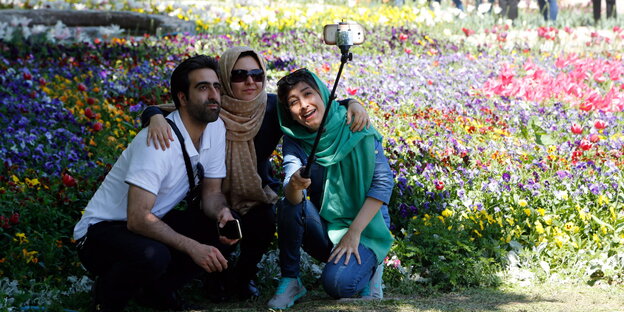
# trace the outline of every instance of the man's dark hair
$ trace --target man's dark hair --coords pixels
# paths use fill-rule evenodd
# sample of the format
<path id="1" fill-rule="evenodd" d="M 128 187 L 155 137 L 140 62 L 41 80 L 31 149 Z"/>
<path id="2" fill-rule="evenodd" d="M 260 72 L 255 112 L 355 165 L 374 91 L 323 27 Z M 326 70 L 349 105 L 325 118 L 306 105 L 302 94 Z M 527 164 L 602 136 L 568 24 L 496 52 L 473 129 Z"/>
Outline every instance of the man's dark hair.
<path id="1" fill-rule="evenodd" d="M 216 59 L 212 57 L 204 55 L 196 55 L 185 60 L 176 67 L 171 76 L 170 82 L 171 90 L 171 94 L 176 108 L 180 109 L 180 102 L 177 95 L 179 92 L 183 92 L 188 100 L 189 94 L 189 90 L 190 84 L 188 75 L 191 71 L 199 69 L 206 68 L 214 70 L 218 77 L 218 63 Z"/>
<path id="2" fill-rule="evenodd" d="M 306 69 L 302 68 L 287 75 L 280 79 L 277 84 L 277 92 L 279 101 L 283 105 L 286 110 L 288 110 L 288 101 L 287 101 L 289 92 L 293 89 L 296 84 L 303 82 L 307 84 L 315 90 L 320 94 L 320 91 L 312 74 Z"/>

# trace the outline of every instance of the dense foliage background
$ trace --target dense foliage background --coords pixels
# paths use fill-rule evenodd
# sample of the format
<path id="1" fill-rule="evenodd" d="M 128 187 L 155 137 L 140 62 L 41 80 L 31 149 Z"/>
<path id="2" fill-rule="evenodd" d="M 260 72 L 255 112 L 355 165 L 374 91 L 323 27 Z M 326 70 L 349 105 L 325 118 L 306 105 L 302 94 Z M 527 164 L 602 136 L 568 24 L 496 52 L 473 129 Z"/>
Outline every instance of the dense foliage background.
<path id="1" fill-rule="evenodd" d="M 386 262 L 385 284 L 398 293 L 431 287 L 447 290 L 470 286 L 494 286 L 503 278 L 530 280 L 559 279 L 622 284 L 624 264 L 623 179 L 624 128 L 620 121 L 624 107 L 624 32 L 613 20 L 590 25 L 582 9 L 562 11 L 559 22 L 546 26 L 537 12 L 528 11 L 513 25 L 489 14 L 476 11 L 465 13 L 414 2 L 400 7 L 380 3 L 310 6 L 295 2 L 288 6 L 228 5 L 217 3 L 173 6 L 143 2 L 79 3 L 56 1 L 36 4 L 12 2 L 12 6 L 120 9 L 177 16 L 197 23 L 197 34 L 127 37 L 114 27 L 102 28 L 96 37 L 59 25 L 41 28 L 19 19 L 0 26 L 0 157 L 4 161 L 0 175 L 0 308 L 33 304 L 55 306 L 73 294 L 87 292 L 90 283 L 75 254 L 71 234 L 80 213 L 120 153 L 140 129 L 137 117 L 145 106 L 169 101 L 168 80 L 172 69 L 185 57 L 200 53 L 216 56 L 231 46 L 246 45 L 261 51 L 268 61 L 269 91 L 275 91 L 275 81 L 291 70 L 304 66 L 317 72 L 331 85 L 339 65 L 339 49 L 322 44 L 319 34 L 323 25 L 347 16 L 368 28 L 366 44 L 352 49 L 355 58 L 344 70 L 338 94 L 362 101 L 385 140 L 385 148 L 397 181 L 390 208 L 396 242 Z M 263 264 L 263 283 L 272 287 L 275 270 Z M 311 262 L 307 275 L 318 275 L 318 265 Z M 280 155 L 274 157 L 276 174 L 280 174 Z M 265 260 L 276 259 L 273 251 Z"/>

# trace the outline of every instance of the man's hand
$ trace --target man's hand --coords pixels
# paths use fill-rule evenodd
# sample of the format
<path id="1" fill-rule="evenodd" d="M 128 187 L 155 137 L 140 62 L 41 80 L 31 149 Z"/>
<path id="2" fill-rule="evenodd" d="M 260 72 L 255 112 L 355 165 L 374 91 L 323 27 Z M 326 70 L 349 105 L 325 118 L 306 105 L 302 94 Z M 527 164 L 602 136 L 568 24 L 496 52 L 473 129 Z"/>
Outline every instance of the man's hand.
<path id="1" fill-rule="evenodd" d="M 350 131 L 355 132 L 361 131 L 365 127 L 368 129 L 370 126 L 370 120 L 368 114 L 360 102 L 354 100 L 350 100 L 348 107 L 347 116 L 347 124 L 350 125 Z"/>
<path id="2" fill-rule="evenodd" d="M 230 209 L 226 207 L 221 210 L 217 217 L 217 225 L 220 229 L 224 227 L 227 222 L 235 220 L 235 219 L 232 215 Z M 240 239 L 230 239 L 224 236 L 219 236 L 219 239 L 221 243 L 229 245 L 233 245 L 237 243 Z"/>
<path id="3" fill-rule="evenodd" d="M 215 272 L 220 272 L 226 270 L 228 266 L 228 262 L 217 248 L 212 246 L 202 244 L 198 244 L 193 250 L 190 255 L 194 262 L 205 270 L 210 273 Z"/>

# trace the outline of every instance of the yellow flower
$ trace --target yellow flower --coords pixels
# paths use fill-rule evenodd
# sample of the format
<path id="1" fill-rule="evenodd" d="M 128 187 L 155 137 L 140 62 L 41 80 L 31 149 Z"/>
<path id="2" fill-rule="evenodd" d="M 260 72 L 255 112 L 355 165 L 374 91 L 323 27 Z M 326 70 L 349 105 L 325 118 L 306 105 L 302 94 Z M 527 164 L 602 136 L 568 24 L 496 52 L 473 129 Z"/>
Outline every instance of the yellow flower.
<path id="1" fill-rule="evenodd" d="M 26 178 L 25 181 L 25 182 L 28 186 L 33 187 L 39 185 L 40 183 L 37 178 L 33 179 Z"/>
<path id="2" fill-rule="evenodd" d="M 541 208 L 538 208 L 537 210 L 540 215 L 543 216 L 545 215 L 545 209 Z"/>
<path id="3" fill-rule="evenodd" d="M 544 220 L 547 225 L 552 225 L 552 218 L 551 216 L 547 216 L 543 218 L 545 219 Z"/>
<path id="4" fill-rule="evenodd" d="M 446 209 L 441 212 L 442 216 L 447 217 L 447 218 L 453 215 L 453 211 L 452 211 L 447 208 L 448 209 Z"/>
<path id="5" fill-rule="evenodd" d="M 14 175 L 12 175 L 12 178 L 11 176 L 13 182 L 16 183 L 18 183 L 20 181 L 18 177 Z"/>
<path id="6" fill-rule="evenodd" d="M 444 217 L 442 216 L 437 216 L 438 219 L 443 223 L 445 223 Z"/>
<path id="7" fill-rule="evenodd" d="M 518 203 L 520 207 L 526 207 L 528 204 L 526 200 L 519 200 Z"/>
<path id="8" fill-rule="evenodd" d="M 536 221 L 535 224 L 535 229 L 537 233 L 541 234 L 545 233 L 545 231 L 541 222 L 540 221 Z"/>
<path id="9" fill-rule="evenodd" d="M 522 210 L 524 211 L 524 212 L 527 216 L 531 216 L 531 210 L 527 208 L 527 209 Z"/>
<path id="10" fill-rule="evenodd" d="M 23 249 L 22 252 L 23 252 L 23 256 L 26 261 L 26 263 L 32 262 L 33 263 L 37 263 L 38 261 L 37 257 L 35 256 L 39 253 L 36 251 L 28 251 L 25 249 Z"/>
<path id="11" fill-rule="evenodd" d="M 598 205 L 602 206 L 604 204 L 609 204 L 609 198 L 603 195 L 600 195 L 597 201 L 598 203 Z"/>
<path id="12" fill-rule="evenodd" d="M 19 242 L 20 245 L 26 243 L 30 242 L 29 241 L 24 233 L 16 233 L 15 236 L 16 238 L 13 239 L 13 241 Z"/>
<path id="13" fill-rule="evenodd" d="M 572 231 L 574 227 L 574 224 L 570 222 L 568 222 L 564 225 L 564 229 L 567 231 Z"/>

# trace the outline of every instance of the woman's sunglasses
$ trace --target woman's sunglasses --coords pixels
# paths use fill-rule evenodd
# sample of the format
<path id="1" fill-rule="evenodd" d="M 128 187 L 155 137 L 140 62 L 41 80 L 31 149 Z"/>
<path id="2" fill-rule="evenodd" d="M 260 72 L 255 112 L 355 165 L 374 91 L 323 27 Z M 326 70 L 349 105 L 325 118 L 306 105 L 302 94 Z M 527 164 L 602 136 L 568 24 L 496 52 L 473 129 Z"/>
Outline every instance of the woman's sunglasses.
<path id="1" fill-rule="evenodd" d="M 248 76 L 251 76 L 254 81 L 257 82 L 263 82 L 264 80 L 264 72 L 262 69 L 258 69 L 246 70 L 238 69 L 236 70 L 232 70 L 231 75 L 231 82 L 235 82 L 238 83 L 246 81 Z"/>

